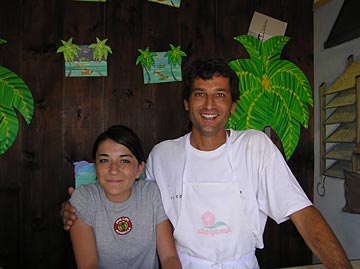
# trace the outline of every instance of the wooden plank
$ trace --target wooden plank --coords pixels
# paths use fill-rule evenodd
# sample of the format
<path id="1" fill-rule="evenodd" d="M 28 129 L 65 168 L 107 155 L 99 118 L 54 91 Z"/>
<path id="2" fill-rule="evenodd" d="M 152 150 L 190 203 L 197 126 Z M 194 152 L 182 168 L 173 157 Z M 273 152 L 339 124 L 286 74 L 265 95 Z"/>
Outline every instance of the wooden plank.
<path id="1" fill-rule="evenodd" d="M 355 124 L 353 123 L 347 123 L 339 126 L 332 134 L 328 136 L 325 140 L 326 143 L 341 143 L 339 142 L 346 143 L 354 143 L 356 138 L 356 133 Z"/>
<path id="2" fill-rule="evenodd" d="M 344 179 L 344 177 L 343 170 L 352 171 L 352 166 L 351 162 L 342 161 L 338 161 L 335 163 L 330 167 L 325 170 L 324 175 L 326 176 L 333 177 L 337 178 Z"/>
<path id="3" fill-rule="evenodd" d="M 23 150 L 26 154 L 26 159 L 22 161 L 21 175 L 22 179 L 22 230 L 24 234 L 22 238 L 22 247 L 24 251 L 24 263 L 26 267 L 41 268 L 49 267 L 56 268 L 61 264 L 61 250 L 58 245 L 63 235 L 60 229 L 53 229 L 59 226 L 59 201 L 65 198 L 65 191 L 62 182 L 63 178 L 62 131 L 62 91 L 63 67 L 60 56 L 55 52 L 61 38 L 58 31 L 62 26 L 58 24 L 62 19 L 62 3 L 55 1 L 35 1 L 27 2 L 21 1 L 22 19 L 21 39 L 22 45 L 22 51 L 21 66 L 24 78 L 33 94 L 35 105 L 34 117 L 28 133 L 24 139 Z"/>
<path id="4" fill-rule="evenodd" d="M 142 85 L 141 89 L 143 96 L 142 105 L 144 114 L 143 117 L 143 126 L 145 151 L 149 152 L 152 147 L 157 143 L 166 139 L 178 137 L 186 132 L 187 122 L 187 116 L 184 110 L 183 106 L 181 82 L 166 83 Z M 145 1 L 144 0 L 142 8 L 142 31 L 140 43 L 143 48 L 150 46 L 151 50 L 157 52 L 170 50 L 169 43 L 176 46 L 180 45 L 182 50 L 189 56 L 183 58 L 183 67 L 192 55 L 193 51 L 189 49 L 188 45 L 192 36 L 191 34 L 187 35 L 185 40 L 182 31 L 187 27 L 186 23 L 189 19 L 194 20 L 194 7 L 197 12 L 204 3 L 199 2 L 195 3 L 192 1 L 182 1 L 180 9 Z M 207 16 L 211 19 L 212 10 L 207 10 L 210 14 L 206 16 L 202 19 L 207 20 Z M 200 35 L 208 33 L 208 27 L 200 28 L 204 31 Z M 188 28 L 194 31 L 199 26 L 192 24 L 193 28 Z M 198 20 L 199 24 L 203 25 L 204 21 Z M 136 74 L 142 74 L 139 68 Z M 213 35 L 208 35 L 210 41 Z M 210 7 L 212 1 L 208 1 Z M 158 17 L 153 15 L 158 13 Z"/>
<path id="5" fill-rule="evenodd" d="M 7 185 L 3 184 L 0 187 L 0 202 L 1 204 L 0 213 L 5 219 L 5 215 L 7 219 L 0 222 L 0 267 L 5 268 L 20 268 L 22 263 L 21 249 L 21 245 L 20 243 L 22 238 L 21 233 L 21 197 L 20 184 L 16 184 L 12 183 Z"/>
<path id="6" fill-rule="evenodd" d="M 104 113 L 105 109 L 104 100 L 104 82 L 108 77 L 63 77 L 64 82 L 62 92 L 63 107 L 62 108 L 63 113 L 62 117 L 64 158 L 68 160 L 66 164 L 66 169 L 73 171 L 73 163 L 82 160 L 92 161 L 91 151 L 93 143 L 100 132 L 104 131 Z M 67 39 L 73 36 L 73 43 L 80 45 L 88 45 L 92 43 L 96 43 L 96 36 L 100 39 L 108 38 L 105 32 L 105 18 L 106 14 L 105 3 L 92 3 L 71 1 L 67 1 L 64 8 L 69 11 L 64 14 L 64 30 L 61 39 Z M 74 182 L 73 177 L 65 179 L 70 183 Z M 63 58 L 61 64 L 63 69 Z"/>
<path id="7" fill-rule="evenodd" d="M 342 107 L 341 107 L 337 109 L 324 121 L 323 120 L 323 124 L 327 125 L 334 124 L 343 123 L 354 122 L 356 119 L 356 107 L 351 105 L 350 106 Z"/>
<path id="8" fill-rule="evenodd" d="M 353 143 L 342 143 L 336 145 L 332 148 L 328 150 L 326 154 L 324 156 L 325 159 L 344 160 L 350 161 L 352 160 L 353 150 L 355 146 L 355 144 Z"/>
<path id="9" fill-rule="evenodd" d="M 355 104 L 356 100 L 356 94 L 355 89 L 347 89 L 349 90 L 339 93 L 327 103 L 325 107 L 326 109 L 339 107 L 351 105 Z"/>
<path id="10" fill-rule="evenodd" d="M 22 173 L 23 168 L 27 163 L 28 152 L 24 146 L 24 141 L 27 135 L 30 131 L 30 127 L 26 124 L 24 119 L 20 113 L 17 113 L 19 122 L 19 129 L 15 141 L 4 154 L 0 155 L 0 212 L 2 219 L 0 226 L 0 267 L 5 268 L 21 268 L 24 263 L 24 257 L 23 253 L 27 251 L 22 245 L 24 235 L 21 219 L 22 221 L 21 208 L 22 202 L 21 197 L 22 183 L 24 180 Z M 0 38 L 5 39 L 7 43 L 0 45 L 0 65 L 10 70 L 15 73 L 20 77 L 24 79 L 24 73 L 21 66 L 22 46 L 22 42 L 19 38 L 22 32 L 22 6 L 20 0 L 14 0 L 12 1 L 6 1 L 1 3 L 0 14 Z M 30 83 L 26 79 L 25 83 Z"/>
<path id="11" fill-rule="evenodd" d="M 234 37 L 244 34 L 248 32 L 249 24 L 245 22 L 250 22 L 252 18 L 253 14 L 253 3 L 246 1 L 214 1 L 215 17 L 216 15 L 214 24 L 215 30 L 215 41 L 216 43 L 215 48 L 217 57 L 222 58 L 229 61 L 242 58 L 248 58 L 249 56 L 242 44 L 235 40 Z M 222 19 L 225 15 L 227 19 Z M 245 23 L 239 23 L 240 20 Z"/>
<path id="12" fill-rule="evenodd" d="M 138 49 L 145 49 L 148 45 L 152 51 L 157 48 L 150 47 L 150 44 L 141 44 L 143 25 L 143 2 L 135 1 L 114 1 L 108 5 L 107 10 L 108 14 L 106 22 L 107 35 L 115 38 L 110 39 L 108 44 L 112 47 L 113 53 L 109 58 L 109 76 L 105 81 L 104 102 L 106 102 L 104 123 L 106 128 L 114 124 L 120 124 L 125 125 L 133 129 L 139 136 L 148 153 L 152 145 L 146 145 L 146 139 L 150 132 L 144 128 L 145 123 L 144 120 L 146 112 L 147 92 L 148 90 L 143 83 L 141 66 L 135 64 L 137 56 L 140 54 Z"/>

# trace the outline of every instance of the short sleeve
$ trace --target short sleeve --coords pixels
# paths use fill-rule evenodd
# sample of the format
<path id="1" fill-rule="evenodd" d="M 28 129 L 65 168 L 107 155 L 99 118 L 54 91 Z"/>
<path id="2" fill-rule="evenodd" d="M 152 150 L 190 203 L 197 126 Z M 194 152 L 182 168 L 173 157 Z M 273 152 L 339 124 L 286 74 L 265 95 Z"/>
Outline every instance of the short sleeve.
<path id="1" fill-rule="evenodd" d="M 308 198 L 295 177 L 291 171 L 283 157 L 276 147 L 276 146 L 270 143 L 269 147 L 272 148 L 264 162 L 265 164 L 259 178 L 258 201 L 260 210 L 270 217 L 278 223 L 288 220 L 290 215 L 308 206 L 312 205 L 311 201 Z"/>
<path id="2" fill-rule="evenodd" d="M 92 204 L 93 197 L 92 196 L 91 188 L 96 186 L 91 186 L 94 184 L 89 184 L 87 185 L 82 185 L 76 189 L 74 191 L 71 197 L 70 201 L 71 205 L 75 207 L 76 208 L 77 216 L 87 224 L 93 227 L 94 221 L 94 207 Z"/>

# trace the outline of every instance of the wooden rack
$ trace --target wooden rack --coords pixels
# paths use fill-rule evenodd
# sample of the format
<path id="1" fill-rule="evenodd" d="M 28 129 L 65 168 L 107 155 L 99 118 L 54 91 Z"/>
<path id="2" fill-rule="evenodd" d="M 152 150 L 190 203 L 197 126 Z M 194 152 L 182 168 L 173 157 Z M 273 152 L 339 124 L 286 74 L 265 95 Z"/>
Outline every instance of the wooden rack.
<path id="1" fill-rule="evenodd" d="M 353 62 L 353 56 L 349 56 L 347 60 L 347 67 L 345 71 L 339 78 L 330 88 L 326 89 L 325 82 L 320 87 L 320 105 L 321 111 L 320 116 L 321 126 L 320 130 L 321 148 L 321 172 L 323 176 L 339 178 L 344 178 L 344 170 L 359 172 L 360 168 L 360 76 L 360 61 Z"/>

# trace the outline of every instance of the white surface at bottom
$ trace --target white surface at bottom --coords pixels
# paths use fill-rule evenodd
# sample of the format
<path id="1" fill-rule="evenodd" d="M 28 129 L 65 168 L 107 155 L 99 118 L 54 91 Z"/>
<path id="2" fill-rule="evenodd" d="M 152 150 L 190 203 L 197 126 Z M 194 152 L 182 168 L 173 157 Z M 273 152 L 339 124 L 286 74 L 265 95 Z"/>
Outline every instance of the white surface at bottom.
<path id="1" fill-rule="evenodd" d="M 320 264 L 308 265 L 304 266 L 292 267 L 282 268 L 285 269 L 326 269 L 326 267 L 324 265 Z M 360 260 L 352 260 L 351 263 L 354 269 L 360 269 Z"/>

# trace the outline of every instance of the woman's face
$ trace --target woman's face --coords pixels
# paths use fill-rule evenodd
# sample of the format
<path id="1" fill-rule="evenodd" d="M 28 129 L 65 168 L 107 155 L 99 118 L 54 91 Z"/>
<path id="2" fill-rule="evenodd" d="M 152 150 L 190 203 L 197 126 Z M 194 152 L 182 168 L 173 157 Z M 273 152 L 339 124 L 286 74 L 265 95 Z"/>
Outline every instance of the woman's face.
<path id="1" fill-rule="evenodd" d="M 117 143 L 110 139 L 106 139 L 99 144 L 96 154 L 95 165 L 96 173 L 99 184 L 104 190 L 107 198 L 111 201 L 116 203 L 123 202 L 129 199 L 134 181 L 140 176 L 144 167 L 144 161 L 140 165 L 136 158 L 130 150 L 123 145 Z"/>

